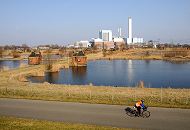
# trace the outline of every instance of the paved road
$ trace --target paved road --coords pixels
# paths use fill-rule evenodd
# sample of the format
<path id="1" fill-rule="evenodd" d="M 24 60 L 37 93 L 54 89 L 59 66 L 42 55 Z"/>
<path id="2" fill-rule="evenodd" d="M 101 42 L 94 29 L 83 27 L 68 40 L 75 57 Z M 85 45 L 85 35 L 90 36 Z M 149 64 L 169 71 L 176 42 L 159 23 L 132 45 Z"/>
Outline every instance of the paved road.
<path id="1" fill-rule="evenodd" d="M 179 130 L 186 130 L 190 129 L 190 109 L 179 109 L 157 108 L 148 108 L 152 115 L 148 119 L 137 117 L 129 117 L 124 113 L 125 106 L 113 105 L 88 104 L 82 103 L 69 103 L 65 102 L 47 101 L 34 100 L 14 99 L 4 99 L 0 98 L 0 115 L 4 115 L 20 117 L 38 119 L 42 119 L 56 121 L 60 121 L 76 123 L 93 124 L 98 125 L 118 127 L 127 128 L 135 128 L 154 129 Z"/>

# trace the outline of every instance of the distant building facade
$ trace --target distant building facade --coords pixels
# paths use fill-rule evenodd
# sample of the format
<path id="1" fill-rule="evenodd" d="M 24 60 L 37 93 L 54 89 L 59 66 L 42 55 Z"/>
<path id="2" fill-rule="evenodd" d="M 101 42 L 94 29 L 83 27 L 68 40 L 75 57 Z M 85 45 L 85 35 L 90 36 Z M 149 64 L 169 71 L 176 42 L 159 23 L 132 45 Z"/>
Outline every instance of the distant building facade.
<path id="1" fill-rule="evenodd" d="M 99 38 L 103 40 L 104 41 L 112 41 L 112 31 L 110 30 L 100 30 L 99 33 Z"/>
<path id="2" fill-rule="evenodd" d="M 86 48 L 91 47 L 91 43 L 89 41 L 85 40 L 84 41 L 80 41 L 78 42 L 79 46 L 79 47 Z"/>
<path id="3" fill-rule="evenodd" d="M 74 44 L 70 44 L 66 47 L 71 48 L 87 48 L 91 47 L 91 43 L 89 41 L 85 40 L 84 41 L 80 41 L 76 42 Z"/>
<path id="4" fill-rule="evenodd" d="M 96 39 L 92 39 L 92 40 L 91 43 L 92 41 L 92 46 L 97 49 L 103 49 L 103 40 L 99 38 L 94 38 Z"/>
<path id="5" fill-rule="evenodd" d="M 120 49 L 125 47 L 126 46 L 126 42 L 124 38 L 118 37 L 114 38 L 113 37 L 113 41 L 116 49 Z"/>
<path id="6" fill-rule="evenodd" d="M 133 44 L 138 43 L 143 43 L 143 41 L 144 43 L 143 38 L 133 38 L 132 42 L 133 40 Z"/>
<path id="7" fill-rule="evenodd" d="M 92 39 L 93 48 L 94 47 L 97 49 L 106 49 L 107 50 L 115 48 L 114 42 L 112 41 L 103 41 L 102 39 L 98 38 L 96 39 Z"/>

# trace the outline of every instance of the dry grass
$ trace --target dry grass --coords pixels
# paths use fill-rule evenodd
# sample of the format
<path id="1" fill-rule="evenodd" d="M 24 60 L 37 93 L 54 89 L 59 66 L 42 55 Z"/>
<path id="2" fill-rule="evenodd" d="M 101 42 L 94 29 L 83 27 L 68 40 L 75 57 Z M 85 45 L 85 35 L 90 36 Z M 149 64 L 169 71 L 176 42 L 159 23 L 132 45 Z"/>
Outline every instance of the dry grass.
<path id="1" fill-rule="evenodd" d="M 169 59 L 174 60 L 174 59 L 175 58 L 175 60 L 184 60 L 184 56 L 180 58 L 178 57 L 164 57 L 164 54 L 169 53 L 168 51 L 172 51 L 170 50 L 166 50 L 150 49 L 144 49 L 138 48 L 136 49 L 131 49 L 123 51 L 108 51 L 106 52 L 106 56 L 104 57 L 102 52 L 89 54 L 88 53 L 87 57 L 89 60 L 104 59 L 126 59 L 143 60 L 171 60 Z M 186 58 L 185 60 L 189 60 L 190 52 L 189 50 L 187 50 L 184 52 L 183 51 L 178 54 L 182 55 L 181 54 L 185 53 Z M 171 50 L 174 51 L 175 52 L 176 50 Z M 173 54 L 173 52 L 170 52 L 171 53 Z"/>
<path id="2" fill-rule="evenodd" d="M 1 117 L 0 118 L 0 129 L 5 130 L 130 130 L 128 129 L 121 128 L 117 128 L 102 126 L 89 125 L 81 124 L 75 124 L 71 123 L 57 122 L 41 120 L 27 119 L 22 118 L 8 117 L 3 116 Z"/>
<path id="3" fill-rule="evenodd" d="M 91 53 L 87 55 L 87 59 L 89 60 L 93 60 L 102 58 L 103 57 L 103 53 L 101 52 L 97 52 L 99 53 Z"/>
<path id="4" fill-rule="evenodd" d="M 119 51 L 114 51 L 110 53 L 111 52 L 106 52 L 106 56 L 104 57 L 103 58 L 103 53 L 101 52 L 95 54 L 91 53 L 93 54 L 88 54 L 87 56 L 88 60 L 104 59 L 126 59 L 145 60 L 145 59 L 148 60 L 153 60 L 151 59 L 157 60 L 161 60 L 162 58 L 162 56 L 160 55 L 146 55 L 147 50 L 148 51 L 152 51 L 152 49 L 129 49 L 131 50 Z"/>
<path id="5" fill-rule="evenodd" d="M 31 99 L 50 100 L 62 101 L 71 102 L 79 102 L 92 103 L 107 104 L 130 105 L 134 105 L 135 101 L 142 99 L 144 99 L 145 100 L 147 105 L 151 106 L 168 107 L 173 107 L 190 108 L 190 90 L 188 89 L 173 89 L 169 88 L 167 89 L 145 88 L 139 88 L 121 87 L 123 88 L 117 87 L 118 88 L 111 87 L 107 87 L 83 86 L 71 85 L 73 86 L 67 85 L 56 85 L 45 83 L 41 84 L 29 83 L 22 83 L 18 81 L 13 81 L 8 83 L 1 83 L 0 88 L 0 97 L 19 98 Z"/>

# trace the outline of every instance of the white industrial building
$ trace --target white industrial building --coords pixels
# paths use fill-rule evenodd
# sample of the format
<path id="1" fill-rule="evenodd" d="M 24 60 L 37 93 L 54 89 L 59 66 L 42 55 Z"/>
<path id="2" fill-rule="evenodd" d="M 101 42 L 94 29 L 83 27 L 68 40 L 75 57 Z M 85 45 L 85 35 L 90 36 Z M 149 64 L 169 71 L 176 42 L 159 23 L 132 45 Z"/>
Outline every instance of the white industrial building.
<path id="1" fill-rule="evenodd" d="M 144 42 L 143 39 L 144 38 L 133 37 L 132 28 L 132 19 L 130 16 L 128 19 L 128 37 L 126 38 L 122 38 L 121 33 L 121 28 L 118 28 L 119 36 L 117 37 L 113 37 L 112 34 L 112 30 L 100 30 L 99 33 L 99 38 L 93 38 L 90 42 L 88 41 L 84 41 L 76 42 L 74 45 L 75 48 L 79 48 L 83 47 L 86 48 L 92 46 L 98 49 L 112 49 L 116 47 L 120 49 L 121 48 L 125 46 L 127 42 L 128 46 L 129 45 L 139 44 Z M 91 41 L 92 45 L 90 43 Z"/>
<path id="2" fill-rule="evenodd" d="M 83 41 L 81 41 L 74 43 L 74 47 L 77 48 L 86 48 L 91 47 L 91 43 L 89 41 L 85 40 Z"/>
<path id="3" fill-rule="evenodd" d="M 80 41 L 73 44 L 75 45 L 70 45 L 67 47 L 82 48 L 87 48 L 92 46 L 97 48 L 100 49 L 104 48 L 109 49 L 111 49 L 115 47 L 125 46 L 127 42 L 128 45 L 132 45 L 137 44 L 144 43 L 143 38 L 133 37 L 132 24 L 132 19 L 130 16 L 128 19 L 128 37 L 126 38 L 122 38 L 121 32 L 121 28 L 118 28 L 119 36 L 113 38 L 112 34 L 112 30 L 100 30 L 99 33 L 99 38 L 95 38 L 95 39 L 93 38 L 90 42 L 86 40 L 84 41 Z"/>
<path id="4" fill-rule="evenodd" d="M 124 39 L 125 38 L 119 37 L 115 37 L 117 38 L 113 38 L 114 46 L 115 44 L 115 49 L 122 49 L 126 47 L 126 43 Z"/>
<path id="5" fill-rule="evenodd" d="M 74 44 L 70 44 L 66 46 L 69 48 L 74 48 Z"/>
<path id="6" fill-rule="evenodd" d="M 115 37 L 114 39 L 113 37 L 113 42 L 116 42 L 125 43 L 124 38 L 119 37 Z"/>
<path id="7" fill-rule="evenodd" d="M 99 33 L 99 38 L 103 40 L 104 41 L 112 41 L 112 31 L 110 30 L 100 30 Z"/>
<path id="8" fill-rule="evenodd" d="M 92 42 L 103 42 L 103 40 L 99 38 L 92 38 Z"/>
<path id="9" fill-rule="evenodd" d="M 143 38 L 133 38 L 132 41 L 133 44 L 138 43 L 143 43 Z"/>
<path id="10" fill-rule="evenodd" d="M 93 43 L 93 47 L 96 47 L 98 49 L 103 49 L 103 48 L 107 50 L 112 49 L 115 47 L 113 40 L 109 41 L 103 41 L 103 39 L 97 38 L 96 39 L 92 39 L 91 43 L 92 42 Z"/>
<path id="11" fill-rule="evenodd" d="M 126 40 L 127 44 L 130 45 L 137 43 L 143 43 L 143 41 L 144 43 L 143 38 L 133 38 L 132 29 L 132 19 L 130 16 L 128 19 L 128 38 Z"/>

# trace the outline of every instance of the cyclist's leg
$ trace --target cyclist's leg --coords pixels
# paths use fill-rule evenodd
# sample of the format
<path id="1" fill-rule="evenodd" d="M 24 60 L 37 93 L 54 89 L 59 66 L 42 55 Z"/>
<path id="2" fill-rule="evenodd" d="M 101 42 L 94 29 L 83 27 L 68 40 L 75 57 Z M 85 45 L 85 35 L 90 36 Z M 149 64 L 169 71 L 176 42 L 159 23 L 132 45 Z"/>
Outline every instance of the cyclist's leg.
<path id="1" fill-rule="evenodd" d="M 139 107 L 141 106 L 137 107 L 138 113 L 139 117 L 141 113 L 141 107 Z"/>
<path id="2" fill-rule="evenodd" d="M 138 107 L 136 105 L 135 103 L 134 108 L 136 108 L 137 112 L 136 111 L 135 116 L 138 116 Z"/>

